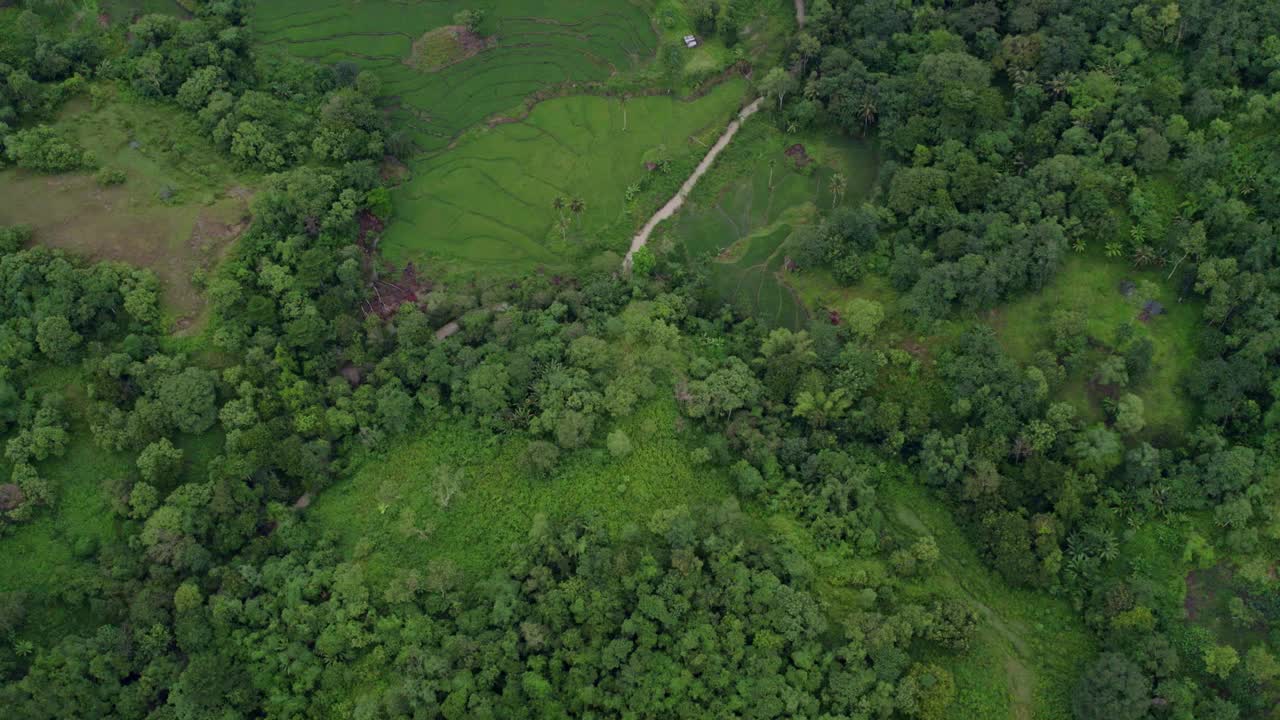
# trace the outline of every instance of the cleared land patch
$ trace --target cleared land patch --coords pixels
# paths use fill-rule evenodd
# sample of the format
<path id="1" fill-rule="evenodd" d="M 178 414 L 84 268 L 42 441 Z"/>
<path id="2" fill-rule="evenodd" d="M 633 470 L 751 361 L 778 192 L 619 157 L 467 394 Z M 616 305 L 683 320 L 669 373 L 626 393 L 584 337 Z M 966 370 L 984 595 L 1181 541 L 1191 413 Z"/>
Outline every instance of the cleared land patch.
<path id="1" fill-rule="evenodd" d="M 409 57 L 404 62 L 419 72 L 436 72 L 453 64 L 467 59 L 496 44 L 496 38 L 487 39 L 463 26 L 454 25 L 442 27 L 429 31 L 413 43 Z"/>
<path id="2" fill-rule="evenodd" d="M 1095 419 L 1103 418 L 1100 393 L 1089 383 L 1097 364 L 1123 324 L 1129 324 L 1139 336 L 1150 338 L 1154 347 L 1152 366 L 1145 379 L 1131 390 L 1143 398 L 1149 432 L 1176 433 L 1189 425 L 1194 410 L 1181 385 L 1195 361 L 1202 302 L 1191 298 L 1179 298 L 1160 270 L 1137 271 L 1124 263 L 1089 254 L 1072 254 L 1050 284 L 1040 292 L 1002 307 L 991 318 L 1006 349 L 1019 361 L 1030 362 L 1039 349 L 1051 346 L 1050 319 L 1056 310 L 1080 310 L 1091 345 L 1083 361 L 1069 376 L 1062 396 Z M 1152 299 L 1160 303 L 1164 313 L 1144 318 L 1144 305 Z"/>
<path id="3" fill-rule="evenodd" d="M 618 235 L 615 250 L 622 252 L 639 217 L 628 216 L 627 188 L 640 182 L 648 171 L 644 163 L 646 153 L 662 145 L 675 157 L 699 156 L 706 150 L 692 138 L 704 130 L 720 128 L 738 108 L 746 85 L 739 79 L 720 85 L 702 98 L 687 102 L 663 96 L 620 99 L 591 96 L 573 96 L 540 102 L 523 121 L 499 124 L 467 136 L 451 152 L 412 163 L 414 174 L 394 195 L 398 217 L 388 228 L 380 247 L 394 264 L 434 260 L 512 273 L 539 264 L 554 264 L 585 242 Z M 555 199 L 583 201 L 581 209 L 555 208 Z"/>
<path id="4" fill-rule="evenodd" d="M 72 101 L 54 125 L 93 152 L 101 166 L 125 172 L 124 184 L 102 187 L 91 171 L 51 175 L 15 169 L 0 172 L 0 225 L 27 224 L 35 229 L 34 242 L 69 250 L 95 260 L 119 260 L 154 270 L 164 285 L 164 303 L 180 330 L 195 322 L 204 305 L 203 294 L 192 279 L 197 270 L 210 270 L 247 225 L 249 190 L 183 112 L 169 106 L 118 96 L 95 106 L 87 99 Z"/>

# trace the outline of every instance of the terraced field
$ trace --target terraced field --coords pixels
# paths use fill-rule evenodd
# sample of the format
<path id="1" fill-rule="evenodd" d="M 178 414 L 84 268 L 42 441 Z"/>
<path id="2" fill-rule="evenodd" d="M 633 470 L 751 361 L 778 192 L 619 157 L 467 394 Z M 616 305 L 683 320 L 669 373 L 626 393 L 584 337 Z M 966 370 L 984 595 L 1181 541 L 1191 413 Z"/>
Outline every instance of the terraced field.
<path id="1" fill-rule="evenodd" d="M 323 63 L 349 62 L 380 75 L 395 127 L 408 129 L 414 148 L 406 159 L 411 173 L 394 195 L 397 217 L 380 244 L 386 258 L 394 263 L 428 263 L 461 272 L 518 272 L 580 254 L 585 243 L 600 250 L 616 235 L 621 253 L 634 223 L 626 211 L 628 188 L 645 178 L 644 154 L 663 146 L 672 160 L 701 151 L 691 137 L 727 122 L 745 95 L 745 82 L 729 82 L 690 102 L 659 96 L 620 99 L 580 93 L 531 104 L 541 93 L 566 88 L 572 92 L 640 68 L 654 57 L 657 40 L 646 12 L 628 0 L 516 0 L 488 6 L 465 2 L 341 1 L 313 5 L 294 2 L 259 3 L 254 10 L 259 43 Z M 469 9 L 484 10 L 484 19 L 474 29 L 463 26 L 457 12 Z M 556 197 L 583 202 L 565 224 L 567 210 L 552 207 Z"/>
<path id="2" fill-rule="evenodd" d="M 616 234 L 617 251 L 624 252 L 633 225 L 644 217 L 627 220 L 627 188 L 646 176 L 645 153 L 664 145 L 673 157 L 690 156 L 704 152 L 692 136 L 720 127 L 738 110 L 746 87 L 742 80 L 722 84 L 700 100 L 686 102 L 667 97 L 646 97 L 624 100 L 592 96 L 558 98 L 539 104 L 523 122 L 502 124 L 465 138 L 453 151 L 415 162 L 413 178 L 396 194 L 397 221 L 389 228 L 381 246 L 387 258 L 396 263 L 440 259 L 472 267 L 513 269 L 554 262 L 583 243 Z M 583 200 L 585 207 L 580 214 L 571 214 L 565 233 L 557 228 L 561 213 L 552 206 L 556 198 Z M 607 232 L 615 223 L 621 232 Z"/>
<path id="3" fill-rule="evenodd" d="M 384 92 L 398 99 L 397 127 L 412 127 L 413 137 L 423 155 L 441 151 L 462 132 L 499 112 L 512 110 L 526 98 L 547 86 L 605 80 L 617 71 L 632 69 L 655 54 L 656 39 L 645 12 L 627 0 L 509 0 L 498 5 L 460 1 L 390 0 L 340 0 L 336 2 L 262 2 L 255 5 L 254 25 L 261 43 L 286 50 L 291 54 L 330 63 L 346 61 L 377 71 L 384 81 Z M 415 61 L 415 44 L 433 31 L 454 26 L 456 12 L 473 8 L 486 10 L 485 19 L 478 29 L 485 42 L 483 49 L 473 48 L 433 72 Z"/>

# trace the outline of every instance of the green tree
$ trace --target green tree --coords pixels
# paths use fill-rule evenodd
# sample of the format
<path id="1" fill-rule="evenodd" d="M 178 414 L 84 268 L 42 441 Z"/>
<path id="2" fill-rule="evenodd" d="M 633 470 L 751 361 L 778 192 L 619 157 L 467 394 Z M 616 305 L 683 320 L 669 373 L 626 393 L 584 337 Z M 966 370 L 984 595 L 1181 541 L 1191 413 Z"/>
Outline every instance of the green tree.
<path id="1" fill-rule="evenodd" d="M 607 448 L 611 455 L 616 458 L 624 458 L 632 453 L 633 449 L 631 441 L 627 434 L 621 429 L 616 429 L 607 435 Z"/>
<path id="2" fill-rule="evenodd" d="M 1072 709 L 1075 720 L 1140 720 L 1146 717 L 1151 704 L 1151 686 L 1148 678 L 1137 665 L 1118 653 L 1104 653 L 1094 661 L 1080 678 L 1072 695 Z"/>
<path id="3" fill-rule="evenodd" d="M 780 111 L 786 97 L 796 89 L 797 81 L 789 72 L 782 68 L 774 67 L 761 79 L 759 87 L 763 95 L 776 101 Z"/>
<path id="4" fill-rule="evenodd" d="M 1135 435 L 1145 427 L 1144 404 L 1140 397 L 1131 393 L 1126 393 L 1120 399 L 1117 405 L 1114 427 L 1117 431 L 1124 435 Z"/>
<path id="5" fill-rule="evenodd" d="M 1203 655 L 1206 671 L 1212 675 L 1225 680 L 1232 672 L 1239 663 L 1239 656 L 1235 648 L 1229 645 L 1220 645 L 1212 644 L 1205 648 Z"/>
<path id="6" fill-rule="evenodd" d="M 49 359 L 58 364 L 69 364 L 75 361 L 83 339 L 81 335 L 74 330 L 66 316 L 62 315 L 50 315 L 40 320 L 37 326 L 36 341 L 39 348 Z"/>
<path id="7" fill-rule="evenodd" d="M 183 451 L 176 448 L 167 438 L 163 438 L 158 441 L 150 444 L 139 454 L 136 463 L 143 481 L 154 486 L 172 485 L 181 468 L 184 455 Z"/>

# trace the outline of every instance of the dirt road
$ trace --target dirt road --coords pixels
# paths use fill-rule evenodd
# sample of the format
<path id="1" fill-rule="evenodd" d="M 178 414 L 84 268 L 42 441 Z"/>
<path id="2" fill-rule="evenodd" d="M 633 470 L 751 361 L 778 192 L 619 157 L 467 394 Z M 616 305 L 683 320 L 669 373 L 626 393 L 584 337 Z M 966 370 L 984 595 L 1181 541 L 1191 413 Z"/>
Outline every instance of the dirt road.
<path id="1" fill-rule="evenodd" d="M 805 24 L 806 14 L 805 4 L 804 0 L 795 0 L 796 16 L 798 27 L 803 28 Z"/>
<path id="2" fill-rule="evenodd" d="M 701 177 L 709 170 L 719 155 L 729 144 L 744 122 L 760 109 L 763 99 L 757 99 L 739 113 L 738 117 L 729 124 L 725 131 L 679 190 L 658 212 L 654 214 L 633 239 L 629 250 L 624 260 L 623 267 L 625 271 L 629 271 L 632 265 L 634 253 L 646 245 L 654 229 L 663 221 L 670 218 L 681 208 Z"/>

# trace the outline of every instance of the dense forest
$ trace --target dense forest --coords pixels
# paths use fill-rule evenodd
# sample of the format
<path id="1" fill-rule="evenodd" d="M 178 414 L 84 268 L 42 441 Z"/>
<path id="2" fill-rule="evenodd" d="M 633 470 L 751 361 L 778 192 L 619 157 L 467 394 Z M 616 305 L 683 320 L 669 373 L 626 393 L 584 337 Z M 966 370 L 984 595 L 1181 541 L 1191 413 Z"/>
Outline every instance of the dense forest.
<path id="1" fill-rule="evenodd" d="M 948 571 L 935 537 L 905 531 L 887 496 L 899 485 L 918 485 L 946 506 L 982 561 L 1007 587 L 1065 601 L 1092 643 L 1043 716 L 1095 720 L 1280 718 L 1280 116 L 1280 5 L 1262 0 L 814 1 L 783 39 L 777 65 L 749 68 L 751 87 L 768 100 L 759 120 L 782 133 L 824 132 L 875 143 L 882 161 L 865 202 L 834 205 L 789 241 L 795 266 L 851 287 L 872 279 L 893 293 L 893 305 L 860 300 L 835 321 L 819 312 L 805 328 L 776 327 L 722 301 L 701 266 L 672 253 L 647 253 L 631 274 L 598 262 L 492 282 L 432 282 L 388 305 L 375 234 L 395 219 L 386 158 L 413 152 L 375 72 L 301 59 L 255 46 L 248 0 L 193 1 L 185 14 L 143 14 L 111 25 L 66 2 L 0 3 L 0 166 L 36 173 L 92 172 L 108 187 L 114 171 L 54 124 L 60 109 L 98 85 L 181 109 L 235 169 L 260 175 L 248 228 L 204 283 L 210 320 L 197 339 L 172 337 L 153 272 L 47 247 L 23 225 L 0 231 L 0 542 L 69 501 L 49 469 L 84 435 L 97 453 L 130 458 L 125 471 L 99 477 L 116 533 L 74 551 L 95 570 L 51 594 L 89 622 L 50 634 L 35 627 L 44 596 L 0 586 L 0 704 L 12 718 L 925 718 L 973 717 L 951 668 L 973 651 L 988 612 L 935 578 Z M 615 527 L 591 515 L 536 514 L 516 548 L 482 573 L 464 573 L 442 560 L 373 573 L 306 509 L 401 440 L 454 424 L 497 444 L 523 442 L 522 463 L 546 483 L 579 458 L 627 458 L 646 441 L 620 427 L 655 403 L 672 403 L 694 478 L 728 477 L 732 495 L 708 507 L 671 507 Z M 1116 291 L 1133 310 L 1113 334 L 1100 337 L 1079 306 L 1050 308 L 1042 348 L 1018 356 L 987 320 L 1005 304 L 1043 292 L 1074 258 L 1097 256 L 1142 278 Z M 1168 593 L 1185 579 L 1132 549 L 1141 528 L 1184 521 L 1192 528 L 1171 552 L 1221 585 L 1231 617 L 1207 632 Z M 1176 422 L 1155 422 L 1142 394 L 1161 362 L 1149 328 L 1171 309 L 1158 296 L 1201 309 L 1177 389 L 1191 409 Z M 685 2 L 702 35 L 738 34 L 737 0 Z M 443 468 L 413 490 L 447 509 L 465 481 Z M 75 402 L 48 388 L 51 372 L 78 378 Z M 193 474 L 190 443 L 212 436 L 218 445 Z M 1097 413 L 1066 399 L 1072 383 L 1089 388 Z M 404 535 L 430 535 L 404 513 Z"/>

